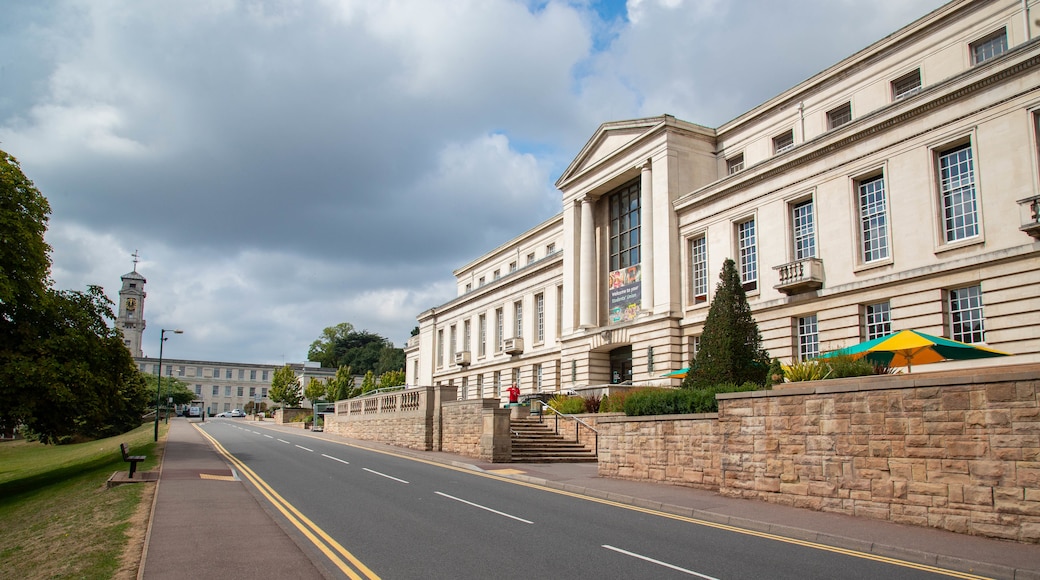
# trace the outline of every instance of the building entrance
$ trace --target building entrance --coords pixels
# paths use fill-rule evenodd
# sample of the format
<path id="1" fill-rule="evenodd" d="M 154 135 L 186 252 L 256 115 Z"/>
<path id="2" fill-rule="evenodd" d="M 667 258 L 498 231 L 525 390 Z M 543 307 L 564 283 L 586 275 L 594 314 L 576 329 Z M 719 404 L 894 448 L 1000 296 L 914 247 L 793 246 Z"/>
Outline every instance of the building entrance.
<path id="1" fill-rule="evenodd" d="M 632 378 L 632 349 L 631 345 L 617 348 L 610 352 L 610 384 L 631 384 Z"/>

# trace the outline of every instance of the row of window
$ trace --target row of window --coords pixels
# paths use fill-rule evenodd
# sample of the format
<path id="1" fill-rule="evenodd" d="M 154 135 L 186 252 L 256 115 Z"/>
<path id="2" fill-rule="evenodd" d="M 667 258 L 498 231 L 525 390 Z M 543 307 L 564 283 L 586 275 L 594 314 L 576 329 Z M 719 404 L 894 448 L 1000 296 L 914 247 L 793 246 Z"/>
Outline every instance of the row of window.
<path id="1" fill-rule="evenodd" d="M 950 244 L 977 238 L 980 234 L 980 221 L 972 143 L 968 142 L 935 151 L 940 217 L 939 229 L 943 244 Z M 857 231 L 858 259 L 862 266 L 889 260 L 891 255 L 886 177 L 883 171 L 853 179 L 858 217 Z M 813 198 L 808 198 L 790 204 L 791 255 L 795 261 L 817 257 L 817 249 Z M 746 291 L 757 290 L 758 273 L 756 225 L 754 217 L 735 223 L 736 250 L 741 280 Z M 708 282 L 706 237 L 701 235 L 690 239 L 689 245 L 691 288 L 691 300 L 694 305 L 707 301 Z"/>
<path id="2" fill-rule="evenodd" d="M 544 257 L 548 257 L 557 252 L 555 242 L 545 245 Z M 535 252 L 529 252 L 526 257 L 526 262 L 525 266 L 531 266 L 536 260 L 536 256 Z M 516 272 L 520 267 L 518 261 L 513 261 L 509 263 L 508 273 Z M 492 281 L 500 279 L 502 275 L 501 269 L 495 269 L 492 273 Z M 478 280 L 478 287 L 484 287 L 487 283 L 487 276 L 481 276 Z M 467 283 L 465 287 L 465 293 L 472 292 L 473 288 L 472 283 Z"/>
<path id="3" fill-rule="evenodd" d="M 951 289 L 945 292 L 944 306 L 948 325 L 947 331 L 949 337 L 955 340 L 971 344 L 985 342 L 985 333 L 981 285 Z M 795 318 L 794 325 L 796 340 L 796 360 L 808 360 L 819 356 L 820 350 L 817 314 L 810 314 L 805 316 Z M 885 302 L 863 305 L 862 310 L 862 320 L 863 340 L 871 340 L 892 333 L 891 303 Z"/>
<path id="4" fill-rule="evenodd" d="M 980 64 L 1005 53 L 1008 49 L 1006 28 L 1002 28 L 968 45 L 972 66 Z M 891 81 L 890 85 L 891 99 L 896 101 L 915 94 L 921 90 L 922 86 L 921 68 L 918 68 Z M 851 100 L 825 112 L 828 129 L 837 129 L 853 120 Z M 772 138 L 772 147 L 773 155 L 778 155 L 794 148 L 795 144 L 793 129 L 788 129 Z M 742 152 L 726 158 L 727 174 L 733 174 L 743 170 L 745 166 L 744 154 Z"/>
<path id="5" fill-rule="evenodd" d="M 224 386 L 223 389 L 225 397 L 231 397 L 233 387 L 235 390 L 237 397 L 244 397 L 245 387 L 241 386 L 234 387 L 230 386 Z M 212 396 L 220 396 L 221 387 L 217 385 L 212 385 Z M 255 397 L 257 393 L 257 387 L 248 387 L 248 397 Z M 202 384 L 195 384 L 195 395 L 202 395 Z M 268 388 L 264 387 L 259 389 L 262 397 L 267 398 Z"/>
<path id="6" fill-rule="evenodd" d="M 503 392 L 503 379 L 508 377 L 510 384 L 517 384 L 522 390 L 526 390 L 525 386 L 521 384 L 521 367 L 516 367 L 504 372 L 499 370 L 492 373 L 492 380 L 489 386 L 491 390 L 490 397 L 501 397 Z M 471 384 L 470 377 L 466 375 L 460 379 L 459 395 L 461 399 L 482 398 L 487 395 L 485 391 L 486 386 L 484 380 L 485 375 L 483 373 L 475 375 L 475 382 Z M 543 379 L 543 365 L 539 363 L 531 365 L 531 387 L 534 392 L 541 392 L 544 386 Z M 455 384 L 454 380 L 449 380 L 447 385 L 451 386 Z"/>
<path id="7" fill-rule="evenodd" d="M 494 310 L 494 352 L 503 352 L 505 338 L 524 338 L 524 300 L 517 300 L 512 303 L 511 337 L 505 335 L 506 326 L 505 307 L 499 307 Z M 445 342 L 444 329 L 439 329 L 437 335 L 437 364 L 439 368 L 445 365 L 445 352 L 449 355 L 448 364 L 453 363 L 457 352 L 459 324 L 452 324 L 449 329 L 449 340 Z M 546 338 L 545 299 L 544 291 L 534 294 L 534 311 L 533 340 L 534 344 L 543 344 Z M 477 316 L 477 357 L 486 357 L 488 349 L 488 315 L 483 313 Z M 471 320 L 467 319 L 461 322 L 463 351 L 468 350 L 473 343 L 472 338 Z M 562 322 L 562 288 L 557 287 L 557 329 Z"/>
<path id="8" fill-rule="evenodd" d="M 188 367 L 184 365 L 176 365 L 177 373 L 177 377 L 204 377 L 204 371 L 203 367 Z M 262 370 L 258 372 L 255 368 L 248 371 L 248 380 L 253 381 L 259 380 L 265 382 L 269 380 L 269 370 Z M 230 380 L 234 379 L 234 369 L 223 369 L 224 373 L 224 378 Z M 220 378 L 222 369 L 218 367 L 212 369 L 211 378 Z M 173 376 L 175 365 L 166 365 L 166 376 Z M 238 380 L 246 380 L 246 369 L 238 369 Z M 151 364 L 151 374 L 157 374 L 159 364 Z M 141 372 L 148 372 L 146 363 L 141 363 L 140 368 Z"/>

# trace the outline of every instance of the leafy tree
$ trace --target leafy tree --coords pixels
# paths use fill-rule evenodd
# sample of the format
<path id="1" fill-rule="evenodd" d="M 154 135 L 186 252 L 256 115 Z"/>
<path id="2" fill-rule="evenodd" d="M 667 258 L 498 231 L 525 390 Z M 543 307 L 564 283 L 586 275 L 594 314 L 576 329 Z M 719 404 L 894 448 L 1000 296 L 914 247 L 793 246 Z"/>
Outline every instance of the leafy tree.
<path id="1" fill-rule="evenodd" d="M 405 375 L 404 371 L 388 371 L 379 376 L 379 384 L 380 388 L 384 388 L 405 385 Z"/>
<path id="2" fill-rule="evenodd" d="M 341 366 L 338 369 L 335 377 L 329 379 L 328 383 L 327 392 L 330 402 L 346 399 L 354 395 L 354 378 L 350 366 Z"/>
<path id="3" fill-rule="evenodd" d="M 299 407 L 303 399 L 302 389 L 298 377 L 289 364 L 273 372 L 271 387 L 269 391 L 269 398 L 276 403 L 281 403 L 287 408 L 292 408 Z"/>
<path id="4" fill-rule="evenodd" d="M 354 330 L 354 326 L 346 321 L 335 326 L 325 328 L 322 333 L 322 336 L 313 342 L 310 346 L 308 352 L 308 360 L 313 361 L 320 362 L 323 367 L 335 367 L 339 366 L 338 361 L 339 354 L 336 349 L 339 342 Z"/>
<path id="5" fill-rule="evenodd" d="M 50 248 L 44 239 L 50 209 L 48 201 L 22 172 L 16 159 L 0 149 L 0 320 L 5 326 L 4 331 L 11 331 L 5 327 L 16 320 L 21 310 L 31 307 L 41 299 L 49 286 Z"/>
<path id="6" fill-rule="evenodd" d="M 380 375 L 397 371 L 402 372 L 405 367 L 405 357 L 403 349 L 395 348 L 391 346 L 386 346 L 380 350 L 378 362 L 374 371 Z"/>
<path id="7" fill-rule="evenodd" d="M 389 371 L 404 369 L 405 358 L 403 349 L 394 348 L 392 342 L 377 334 L 366 331 L 356 331 L 352 324 L 344 322 L 332 327 L 324 329 L 322 336 L 311 344 L 308 354 L 308 360 L 320 362 L 323 367 L 335 367 L 350 366 L 355 373 L 362 374 L 372 370 L 377 376 Z"/>
<path id="8" fill-rule="evenodd" d="M 156 400 L 156 386 L 161 384 L 161 391 L 159 397 L 163 404 L 167 404 L 167 398 L 173 398 L 172 405 L 185 405 L 196 399 L 196 394 L 188 386 L 185 382 L 175 377 L 170 376 L 166 376 L 159 378 L 153 374 L 144 374 L 143 377 L 148 392 L 149 402 L 153 405 Z"/>
<path id="9" fill-rule="evenodd" d="M 728 258 L 724 263 L 704 327 L 699 349 L 683 382 L 683 387 L 703 389 L 724 383 L 741 384 L 750 382 L 760 385 L 765 384 L 770 363 L 769 355 L 761 346 L 761 336 L 748 304 L 734 261 Z"/>
<path id="10" fill-rule="evenodd" d="M 325 379 L 315 378 L 310 381 L 304 391 L 304 396 L 313 403 L 319 401 L 327 401 L 328 394 L 327 393 L 328 385 Z"/>
<path id="11" fill-rule="evenodd" d="M 22 424 L 32 436 L 46 443 L 61 443 L 120 434 L 139 425 L 142 411 L 148 407 L 149 400 L 144 381 L 123 341 L 120 331 L 108 327 L 106 319 L 113 319 L 111 304 L 100 287 L 91 286 L 87 292 L 48 290 L 31 310 L 22 310 L 16 335 L 22 344 L 0 347 L 0 400 L 4 401 L 1 421 L 8 425 Z"/>
<path id="12" fill-rule="evenodd" d="M 109 327 L 108 321 L 114 319 L 111 304 L 99 286 L 89 286 L 86 292 L 56 290 L 51 287 L 49 247 L 44 240 L 50 208 L 44 196 L 22 172 L 17 160 L 0 150 L 0 430 L 22 426 L 30 435 L 50 444 L 119 434 L 139 425 L 141 414 L 148 405 L 147 389 L 118 330 Z"/>
<path id="13" fill-rule="evenodd" d="M 360 389 L 360 394 L 368 393 L 378 388 L 378 387 L 374 373 L 372 371 L 368 371 L 365 375 L 362 382 Z"/>

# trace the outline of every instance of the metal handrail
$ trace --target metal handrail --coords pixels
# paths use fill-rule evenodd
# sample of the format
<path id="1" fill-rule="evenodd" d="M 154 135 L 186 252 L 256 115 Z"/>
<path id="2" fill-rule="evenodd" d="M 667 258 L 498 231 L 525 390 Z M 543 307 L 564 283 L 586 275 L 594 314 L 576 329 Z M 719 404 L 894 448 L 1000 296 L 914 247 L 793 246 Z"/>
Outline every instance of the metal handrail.
<path id="1" fill-rule="evenodd" d="M 542 402 L 541 406 L 548 409 L 554 413 L 554 432 L 560 435 L 559 426 L 559 417 L 563 417 L 575 421 L 575 443 L 579 442 L 579 426 L 583 426 L 592 431 L 594 435 L 594 447 L 596 456 L 598 457 L 598 430 L 577 417 L 573 415 L 565 414 L 557 410 L 546 402 Z"/>

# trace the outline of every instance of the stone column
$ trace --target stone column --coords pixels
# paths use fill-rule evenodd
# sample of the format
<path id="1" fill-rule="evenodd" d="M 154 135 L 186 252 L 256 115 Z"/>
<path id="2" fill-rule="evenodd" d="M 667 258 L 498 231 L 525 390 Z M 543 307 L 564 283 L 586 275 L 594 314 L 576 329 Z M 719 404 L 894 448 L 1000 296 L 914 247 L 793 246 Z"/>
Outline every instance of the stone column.
<path id="1" fill-rule="evenodd" d="M 653 246 L 654 242 L 653 219 L 653 194 L 651 161 L 649 159 L 641 166 L 640 233 L 641 289 L 641 309 L 648 314 L 652 313 L 654 308 L 654 263 Z"/>
<path id="2" fill-rule="evenodd" d="M 592 199 L 585 195 L 581 200 L 580 241 L 579 259 L 580 263 L 579 278 L 579 327 L 587 328 L 596 326 L 596 314 L 597 310 L 595 281 L 596 263 L 595 233 L 592 203 Z"/>

